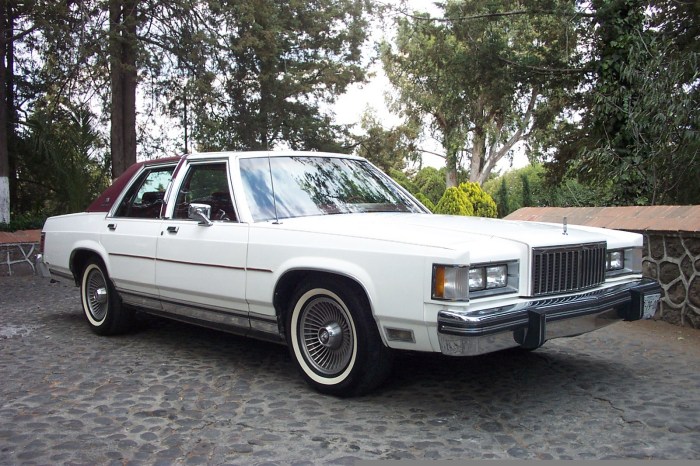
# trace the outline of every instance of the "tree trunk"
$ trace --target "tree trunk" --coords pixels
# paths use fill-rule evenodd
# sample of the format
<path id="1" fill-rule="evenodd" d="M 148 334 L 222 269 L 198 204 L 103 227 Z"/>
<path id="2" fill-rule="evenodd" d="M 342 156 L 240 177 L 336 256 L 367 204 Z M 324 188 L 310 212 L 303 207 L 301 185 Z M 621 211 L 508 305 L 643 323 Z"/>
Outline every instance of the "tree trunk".
<path id="1" fill-rule="evenodd" d="M 471 162 L 470 181 L 483 185 L 498 162 L 508 154 L 515 144 L 530 137 L 528 131 L 538 97 L 540 95 L 539 86 L 534 86 L 532 91 L 528 105 L 516 131 L 511 135 L 507 141 L 502 142 L 503 122 L 495 122 L 491 120 L 493 132 L 490 143 L 488 140 L 482 126 L 477 126 L 474 133 L 472 156 Z"/>
<path id="2" fill-rule="evenodd" d="M 481 174 L 486 153 L 486 137 L 482 127 L 477 127 L 474 131 L 471 154 L 470 173 L 469 178 L 470 182 L 479 182 L 480 176 Z"/>
<path id="3" fill-rule="evenodd" d="M 120 175 L 131 165 L 136 162 L 136 87 L 137 81 L 136 54 L 137 0 L 110 0 L 109 4 L 110 22 L 110 50 L 112 105 L 111 118 L 111 142 L 112 176 L 115 180 Z"/>
<path id="4" fill-rule="evenodd" d="M 457 151 L 448 148 L 448 152 L 446 156 L 446 187 L 457 187 L 457 178 L 458 155 Z"/>
<path id="5" fill-rule="evenodd" d="M 9 159 L 8 140 L 8 115 L 6 87 L 5 87 L 7 75 L 6 65 L 7 49 L 7 39 L 11 32 L 7 30 L 7 21 L 6 12 L 7 4 L 6 0 L 0 0 L 0 223 L 10 223 L 10 217 Z"/>

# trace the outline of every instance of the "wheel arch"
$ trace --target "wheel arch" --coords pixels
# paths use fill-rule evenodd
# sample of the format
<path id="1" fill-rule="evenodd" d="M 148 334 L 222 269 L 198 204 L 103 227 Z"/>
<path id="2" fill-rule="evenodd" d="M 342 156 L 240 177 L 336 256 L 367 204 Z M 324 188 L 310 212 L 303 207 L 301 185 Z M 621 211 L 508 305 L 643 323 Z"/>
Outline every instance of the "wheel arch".
<path id="1" fill-rule="evenodd" d="M 280 277 L 275 286 L 273 296 L 273 304 L 277 317 L 280 334 L 287 338 L 285 324 L 291 299 L 299 284 L 305 281 L 310 281 L 319 280 L 324 278 L 338 281 L 352 290 L 365 301 L 369 313 L 368 317 L 372 318 L 379 331 L 379 326 L 376 320 L 370 292 L 362 281 L 350 275 L 334 271 L 309 268 L 300 268 L 287 271 Z"/>
<path id="2" fill-rule="evenodd" d="M 107 264 L 107 262 L 101 253 L 93 248 L 84 246 L 75 248 L 71 253 L 69 265 L 77 286 L 79 284 L 82 273 L 90 260 L 90 259 L 95 258 L 101 261 L 109 275 L 109 270 Z"/>

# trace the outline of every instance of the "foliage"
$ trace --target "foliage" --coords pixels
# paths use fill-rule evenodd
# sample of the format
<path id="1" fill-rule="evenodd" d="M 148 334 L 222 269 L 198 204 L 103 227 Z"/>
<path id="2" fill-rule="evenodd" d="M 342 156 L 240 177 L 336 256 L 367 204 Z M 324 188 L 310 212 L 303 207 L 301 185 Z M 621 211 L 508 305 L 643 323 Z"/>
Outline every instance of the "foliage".
<path id="1" fill-rule="evenodd" d="M 12 215 L 11 221 L 7 223 L 0 222 L 0 231 L 12 232 L 16 231 L 25 230 L 41 229 L 47 217 L 46 215 L 36 214 L 18 214 L 16 215 Z"/>
<path id="2" fill-rule="evenodd" d="M 474 216 L 474 209 L 465 192 L 457 187 L 449 187 L 444 193 L 441 199 L 435 207 L 435 213 L 440 214 L 449 215 Z"/>
<path id="3" fill-rule="evenodd" d="M 529 180 L 526 174 L 521 174 L 522 188 L 522 199 L 523 207 L 527 207 L 532 206 L 532 202 L 533 203 Z"/>
<path id="4" fill-rule="evenodd" d="M 498 217 L 502 218 L 508 215 L 512 211 L 510 206 L 511 204 L 510 202 L 508 190 L 505 179 L 504 177 L 500 177 L 500 186 L 496 194 L 492 196 L 497 204 Z"/>
<path id="5" fill-rule="evenodd" d="M 220 37 L 214 37 L 215 59 L 208 61 L 205 75 L 192 76 L 190 88 L 195 92 L 193 110 L 195 117 L 194 134 L 201 150 L 236 149 L 268 149 L 281 145 L 296 149 L 341 151 L 342 128 L 333 124 L 330 116 L 322 108 L 344 92 L 349 84 L 365 79 L 365 68 L 362 63 L 361 48 L 367 35 L 369 1 L 347 0 L 320 0 L 313 2 L 281 2 L 274 0 L 253 0 L 245 2 L 210 2 L 212 16 L 209 25 L 216 24 Z M 196 41 L 192 45 L 196 51 Z"/>
<path id="6" fill-rule="evenodd" d="M 497 209 L 496 204 L 490 195 L 483 190 L 477 183 L 471 182 L 461 183 L 458 187 L 451 187 L 447 189 L 438 203 L 435 207 L 434 212 L 439 214 L 475 216 L 496 218 L 497 214 Z"/>
<path id="7" fill-rule="evenodd" d="M 429 130 L 441 141 L 446 154 L 446 182 L 448 186 L 457 186 L 457 168 L 463 155 L 468 155 L 470 162 L 470 180 L 483 184 L 498 160 L 508 155 L 516 143 L 527 139 L 533 128 L 545 125 L 557 115 L 562 103 L 558 97 L 562 88 L 576 86 L 576 80 L 571 78 L 568 68 L 578 63 L 574 22 L 569 19 L 576 16 L 571 3 L 547 0 L 528 2 L 526 14 L 518 15 L 507 14 L 514 6 L 508 1 L 453 0 L 440 4 L 444 9 L 444 20 L 438 21 L 424 14 L 398 18 L 395 44 L 384 43 L 381 47 L 382 60 L 389 79 L 400 92 L 394 105 L 411 118 L 418 121 L 429 120 Z"/>
<path id="8" fill-rule="evenodd" d="M 497 217 L 497 209 L 496 204 L 491 196 L 483 190 L 479 184 L 474 182 L 467 182 L 459 185 L 459 189 L 465 192 L 470 203 L 472 204 L 475 216 L 494 218 Z"/>
<path id="9" fill-rule="evenodd" d="M 408 191 L 413 194 L 418 193 L 418 190 L 416 186 L 413 182 L 403 171 L 392 168 L 387 171 L 391 178 L 395 181 Z"/>
<path id="10" fill-rule="evenodd" d="M 135 124 L 139 158 L 151 158 L 196 147 L 203 149 L 265 149 L 281 146 L 296 149 L 347 151 L 346 129 L 333 123 L 328 107 L 353 82 L 364 80 L 366 66 L 360 50 L 367 36 L 372 0 L 321 0 L 314 2 L 255 0 L 244 2 L 222 2 L 215 0 L 156 0 L 148 3 L 131 0 L 93 0 L 62 2 L 38 0 L 30 2 L 8 2 L 2 35 L 8 38 L 4 64 L 11 64 L 2 80 L 9 93 L 1 103 L 9 120 L 0 122 L 8 131 L 9 157 L 0 156 L 0 176 L 9 173 L 13 212 L 26 210 L 28 195 L 20 200 L 19 177 L 26 183 L 44 172 L 27 173 L 39 166 L 19 151 L 20 138 L 36 132 L 54 131 L 48 106 L 44 115 L 33 115 L 40 99 L 78 108 L 85 106 L 97 112 L 90 123 L 104 143 L 110 124 L 127 126 Z M 137 112 L 111 113 L 130 99 L 128 89 L 132 84 L 138 87 Z M 84 203 L 72 193 L 55 205 L 73 209 Z M 116 131 L 111 142 L 129 138 L 129 131 Z M 127 56 L 114 61 L 115 53 L 133 55 L 133 64 Z M 104 145 L 92 146 L 93 153 L 103 151 Z M 61 154 L 54 146 L 47 154 Z M 115 160 L 102 158 L 108 164 Z"/>
<path id="11" fill-rule="evenodd" d="M 510 171 L 485 183 L 484 190 L 492 196 L 498 205 L 498 214 L 501 218 L 523 207 L 529 206 L 542 207 L 566 207 L 603 206 L 609 204 L 612 194 L 612 186 L 611 182 L 592 185 L 582 183 L 573 178 L 565 178 L 560 184 L 549 184 L 546 169 L 542 164 L 536 163 L 519 169 Z"/>
<path id="12" fill-rule="evenodd" d="M 576 123 L 561 124 L 561 142 L 550 166 L 555 182 L 561 182 L 568 177 L 574 177 L 589 185 L 612 185 L 610 203 L 620 205 L 700 203 L 700 189 L 696 177 L 700 170 L 700 46 L 699 5 L 695 2 L 625 0 L 609 1 L 594 1 L 595 20 L 592 26 L 597 54 L 593 59 L 594 72 L 582 90 L 578 104 L 582 118 Z"/>
<path id="13" fill-rule="evenodd" d="M 412 181 L 418 190 L 413 192 L 418 192 L 424 195 L 434 205 L 438 204 L 444 193 L 447 187 L 445 181 L 445 177 L 444 172 L 432 167 L 424 167 L 415 174 Z"/>
<path id="14" fill-rule="evenodd" d="M 416 198 L 427 208 L 432 212 L 434 212 L 436 208 L 435 204 L 426 196 L 422 193 L 420 193 L 420 192 L 416 194 Z"/>
<path id="15" fill-rule="evenodd" d="M 356 154 L 366 158 L 386 172 L 394 169 L 401 170 L 406 167 L 406 161 L 415 161 L 420 158 L 415 146 L 418 135 L 418 131 L 415 126 L 408 124 L 400 125 L 387 130 L 382 125 L 375 114 L 367 111 L 362 117 L 361 126 L 365 134 L 357 139 L 357 145 Z"/>
<path id="16" fill-rule="evenodd" d="M 19 175 L 17 180 L 21 193 L 15 207 L 17 212 L 27 212 L 53 214 L 60 213 L 83 211 L 95 197 L 105 189 L 109 182 L 109 165 L 103 151 L 106 146 L 104 139 L 94 130 L 94 117 L 87 108 L 61 104 L 55 105 L 40 105 L 26 122 L 27 132 L 23 136 L 21 142 L 23 156 L 19 161 Z"/>

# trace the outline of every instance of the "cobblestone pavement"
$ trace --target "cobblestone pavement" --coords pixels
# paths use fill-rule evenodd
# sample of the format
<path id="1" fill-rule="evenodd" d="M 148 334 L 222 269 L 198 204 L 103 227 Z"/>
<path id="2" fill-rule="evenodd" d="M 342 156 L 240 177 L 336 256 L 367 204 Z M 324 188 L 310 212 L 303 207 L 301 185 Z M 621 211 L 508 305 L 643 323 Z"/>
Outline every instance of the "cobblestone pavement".
<path id="1" fill-rule="evenodd" d="M 75 287 L 30 277 L 0 277 L 0 464 L 350 464 L 359 459 L 563 459 L 655 458 L 660 459 L 700 459 L 700 332 L 657 322 L 622 323 L 574 339 L 551 341 L 535 352 L 508 351 L 481 357 L 458 359 L 432 355 L 400 355 L 390 382 L 375 393 L 358 399 L 338 399 L 317 394 L 303 383 L 284 347 L 157 319 L 148 319 L 138 330 L 122 337 L 97 337 L 84 324 Z"/>

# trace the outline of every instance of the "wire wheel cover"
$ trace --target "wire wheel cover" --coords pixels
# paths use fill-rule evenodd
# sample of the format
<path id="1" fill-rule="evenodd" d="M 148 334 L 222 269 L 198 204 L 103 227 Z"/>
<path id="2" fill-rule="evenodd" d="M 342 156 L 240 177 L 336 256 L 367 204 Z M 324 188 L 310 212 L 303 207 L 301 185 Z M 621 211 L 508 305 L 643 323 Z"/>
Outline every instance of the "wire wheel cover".
<path id="1" fill-rule="evenodd" d="M 86 282 L 85 297 L 88 309 L 94 319 L 99 322 L 105 319 L 108 309 L 108 298 L 107 285 L 104 276 L 98 269 L 95 269 L 90 271 Z"/>
<path id="2" fill-rule="evenodd" d="M 326 297 L 319 297 L 308 302 L 302 311 L 299 321 L 299 330 L 303 339 L 302 346 L 305 358 L 317 373 L 329 376 L 339 374 L 346 368 L 352 357 L 354 340 L 354 330 L 351 318 L 347 310 L 334 300 Z"/>

